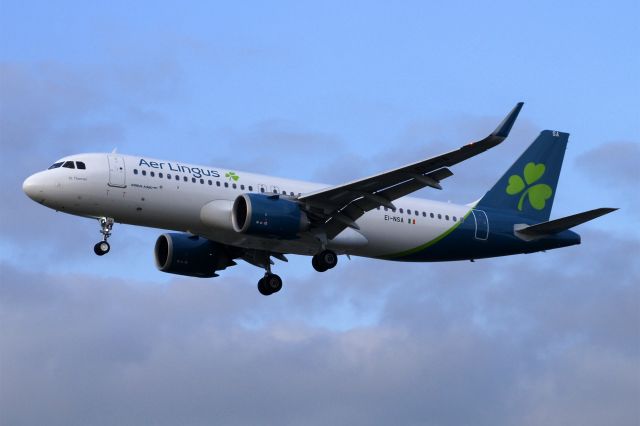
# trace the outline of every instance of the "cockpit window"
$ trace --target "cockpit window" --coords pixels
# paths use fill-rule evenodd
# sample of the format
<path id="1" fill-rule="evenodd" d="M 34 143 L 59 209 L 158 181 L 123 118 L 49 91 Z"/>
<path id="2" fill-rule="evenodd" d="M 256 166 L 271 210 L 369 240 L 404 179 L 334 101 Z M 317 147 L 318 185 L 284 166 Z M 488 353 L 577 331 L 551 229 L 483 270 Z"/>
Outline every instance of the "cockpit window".
<path id="1" fill-rule="evenodd" d="M 49 167 L 49 170 L 52 169 L 58 168 L 62 166 L 63 162 L 57 162 L 55 163 Z"/>
<path id="2" fill-rule="evenodd" d="M 86 166 L 84 162 L 77 161 L 75 162 L 76 164 L 76 168 L 78 169 L 82 169 L 82 170 L 86 169 Z"/>
<path id="3" fill-rule="evenodd" d="M 73 161 L 65 161 L 62 167 L 66 168 L 75 169 L 75 166 Z"/>

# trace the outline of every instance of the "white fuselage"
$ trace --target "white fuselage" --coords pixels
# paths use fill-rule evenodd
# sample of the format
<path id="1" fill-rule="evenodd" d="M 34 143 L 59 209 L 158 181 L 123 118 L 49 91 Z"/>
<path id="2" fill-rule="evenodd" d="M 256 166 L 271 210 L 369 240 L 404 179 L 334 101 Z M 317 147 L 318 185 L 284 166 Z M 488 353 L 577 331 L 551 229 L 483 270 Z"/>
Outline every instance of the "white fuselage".
<path id="1" fill-rule="evenodd" d="M 121 223 L 187 232 L 203 236 L 218 242 L 239 247 L 313 256 L 321 247 L 321 240 L 311 232 L 304 232 L 299 239 L 279 240 L 252 236 L 233 231 L 230 217 L 226 217 L 235 199 L 243 193 L 275 193 L 292 198 L 330 186 L 321 184 L 280 178 L 212 167 L 117 154 L 100 154 L 75 154 L 58 161 L 80 161 L 86 165 L 85 169 L 58 167 L 37 173 L 25 181 L 24 190 L 33 199 L 55 210 L 86 217 L 111 217 Z M 438 237 L 454 226 L 468 214 L 472 207 L 409 197 L 404 197 L 394 201 L 397 212 L 382 207 L 368 212 L 357 220 L 358 231 L 348 228 L 328 243 L 327 247 L 341 253 L 370 257 L 386 257 L 424 244 Z"/>

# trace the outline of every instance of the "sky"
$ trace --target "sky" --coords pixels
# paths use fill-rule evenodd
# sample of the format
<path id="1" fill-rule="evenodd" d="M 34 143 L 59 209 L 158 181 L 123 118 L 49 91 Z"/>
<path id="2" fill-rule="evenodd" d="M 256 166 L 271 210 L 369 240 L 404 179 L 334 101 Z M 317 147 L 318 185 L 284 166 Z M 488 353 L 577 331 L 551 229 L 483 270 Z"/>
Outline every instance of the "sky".
<path id="1" fill-rule="evenodd" d="M 638 2 L 504 2 L 279 2 L 76 2 L 0 1 L 0 155 L 3 160 L 0 212 L 0 423 L 11 425 L 216 424 L 597 425 L 637 425 L 640 421 L 640 233 L 640 170 L 640 35 Z M 274 268 L 284 281 L 283 291 L 265 299 L 255 288 L 262 271 L 243 262 L 208 280 L 167 275 L 155 270 L 152 249 L 160 230 L 116 224 L 108 256 L 96 257 L 91 247 L 99 238 L 99 224 L 39 207 L 21 192 L 22 180 L 66 155 L 83 152 L 118 152 L 337 184 L 444 152 L 485 136 L 519 100 L 526 103 L 506 143 L 456 166 L 443 191 L 421 190 L 416 196 L 463 203 L 478 200 L 543 129 L 571 133 L 552 214 L 554 218 L 598 207 L 620 207 L 616 212 L 574 229 L 582 235 L 582 245 L 551 252 L 469 262 L 409 264 L 343 257 L 336 268 L 321 275 L 312 269 L 309 258 L 294 256 Z"/>

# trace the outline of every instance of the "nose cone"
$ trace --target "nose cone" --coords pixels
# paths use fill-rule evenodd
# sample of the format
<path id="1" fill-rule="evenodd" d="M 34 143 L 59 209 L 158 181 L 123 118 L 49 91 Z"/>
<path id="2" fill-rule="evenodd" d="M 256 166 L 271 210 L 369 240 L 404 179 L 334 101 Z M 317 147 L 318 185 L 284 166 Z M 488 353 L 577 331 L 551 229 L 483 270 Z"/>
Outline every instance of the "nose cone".
<path id="1" fill-rule="evenodd" d="M 40 177 L 38 173 L 28 177 L 23 183 L 23 190 L 27 196 L 35 201 L 41 202 L 43 198 L 44 187 L 41 176 Z"/>

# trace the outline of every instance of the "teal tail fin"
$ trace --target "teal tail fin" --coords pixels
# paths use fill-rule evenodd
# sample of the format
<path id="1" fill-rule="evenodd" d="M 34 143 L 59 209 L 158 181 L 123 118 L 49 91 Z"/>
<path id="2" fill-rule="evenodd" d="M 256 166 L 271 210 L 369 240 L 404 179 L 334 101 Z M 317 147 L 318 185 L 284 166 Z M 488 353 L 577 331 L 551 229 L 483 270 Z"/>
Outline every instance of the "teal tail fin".
<path id="1" fill-rule="evenodd" d="M 486 194 L 478 203 L 477 209 L 489 208 L 502 210 L 512 214 L 529 218 L 539 221 L 545 221 L 549 219 L 552 207 L 569 134 L 556 131 L 544 130 L 491 189 Z"/>

